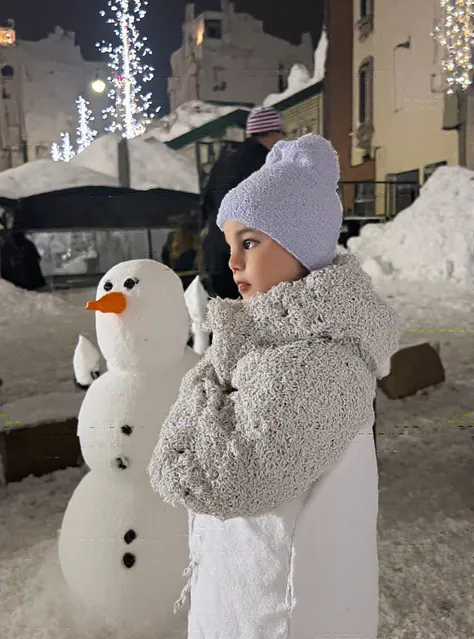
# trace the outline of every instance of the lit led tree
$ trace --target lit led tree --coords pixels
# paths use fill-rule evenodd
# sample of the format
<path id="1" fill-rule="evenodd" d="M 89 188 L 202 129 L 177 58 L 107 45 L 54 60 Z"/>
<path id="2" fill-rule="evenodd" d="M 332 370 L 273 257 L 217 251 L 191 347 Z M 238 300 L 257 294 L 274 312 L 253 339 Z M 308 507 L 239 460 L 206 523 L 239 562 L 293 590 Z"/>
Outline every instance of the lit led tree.
<path id="1" fill-rule="evenodd" d="M 71 142 L 69 133 L 63 133 L 61 136 L 61 158 L 64 162 L 68 162 L 74 157 L 75 153 Z"/>
<path id="2" fill-rule="evenodd" d="M 444 49 L 443 69 L 446 74 L 448 93 L 453 93 L 458 89 L 466 90 L 473 83 L 474 27 L 474 0 L 440 0 L 440 6 L 442 10 L 442 17 L 439 25 L 435 30 L 435 37 Z"/>
<path id="3" fill-rule="evenodd" d="M 74 157 L 75 153 L 72 145 L 70 139 L 69 133 L 61 133 L 61 144 L 53 143 L 51 149 L 51 155 L 53 160 L 57 161 L 61 161 L 68 162 Z"/>
<path id="4" fill-rule="evenodd" d="M 61 153 L 60 148 L 58 143 L 53 143 L 51 146 L 51 158 L 55 161 L 60 161 L 61 159 Z"/>
<path id="5" fill-rule="evenodd" d="M 88 103 L 81 95 L 76 101 L 78 112 L 77 141 L 77 153 L 81 153 L 86 148 L 90 145 L 98 132 L 91 128 L 91 124 L 94 119 Z"/>
<path id="6" fill-rule="evenodd" d="M 147 39 L 140 35 L 137 25 L 146 15 L 147 0 L 142 3 L 140 0 L 108 0 L 109 16 L 102 10 L 101 15 L 106 18 L 107 23 L 113 26 L 116 39 L 114 43 L 108 44 L 104 42 L 98 44 L 100 51 L 108 55 L 108 63 L 112 73 L 109 79 L 111 87 L 109 94 L 111 104 L 103 111 L 103 117 L 110 120 L 109 131 L 120 131 L 124 137 L 130 139 L 143 133 L 146 126 L 154 116 L 149 114 L 151 104 L 151 93 L 143 94 L 142 85 L 152 80 L 154 69 L 142 61 L 146 56 L 151 54 L 151 49 L 146 45 Z"/>

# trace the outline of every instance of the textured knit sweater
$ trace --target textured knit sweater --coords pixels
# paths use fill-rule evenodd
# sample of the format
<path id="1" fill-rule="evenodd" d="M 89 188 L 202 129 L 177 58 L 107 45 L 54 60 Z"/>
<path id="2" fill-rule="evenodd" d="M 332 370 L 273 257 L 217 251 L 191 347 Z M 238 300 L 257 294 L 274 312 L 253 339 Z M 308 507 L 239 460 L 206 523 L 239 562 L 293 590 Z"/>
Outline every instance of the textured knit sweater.
<path id="1" fill-rule="evenodd" d="M 399 318 L 393 309 L 378 296 L 369 277 L 361 269 L 354 256 L 336 256 L 333 265 L 313 272 L 300 281 L 280 284 L 267 293 L 257 295 L 249 301 L 213 300 L 209 306 L 208 328 L 213 334 L 213 343 L 197 366 L 184 377 L 177 401 L 164 425 L 149 468 L 152 486 L 168 503 L 184 505 L 193 512 L 212 515 L 222 520 L 261 514 L 287 503 L 306 490 L 338 460 L 365 424 L 370 423 L 377 379 L 387 375 L 391 355 L 396 351 L 400 332 Z"/>

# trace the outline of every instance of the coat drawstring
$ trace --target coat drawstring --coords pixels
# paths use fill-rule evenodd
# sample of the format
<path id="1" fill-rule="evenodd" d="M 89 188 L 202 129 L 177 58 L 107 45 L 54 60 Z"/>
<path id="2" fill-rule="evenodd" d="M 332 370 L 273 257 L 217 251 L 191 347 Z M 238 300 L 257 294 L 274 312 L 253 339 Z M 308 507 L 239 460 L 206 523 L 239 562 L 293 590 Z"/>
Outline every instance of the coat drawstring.
<path id="1" fill-rule="evenodd" d="M 185 570 L 184 569 L 183 575 L 187 580 L 185 585 L 178 600 L 174 603 L 174 614 L 176 614 L 188 600 L 189 594 L 191 587 L 191 582 L 194 570 L 197 564 L 193 559 Z"/>

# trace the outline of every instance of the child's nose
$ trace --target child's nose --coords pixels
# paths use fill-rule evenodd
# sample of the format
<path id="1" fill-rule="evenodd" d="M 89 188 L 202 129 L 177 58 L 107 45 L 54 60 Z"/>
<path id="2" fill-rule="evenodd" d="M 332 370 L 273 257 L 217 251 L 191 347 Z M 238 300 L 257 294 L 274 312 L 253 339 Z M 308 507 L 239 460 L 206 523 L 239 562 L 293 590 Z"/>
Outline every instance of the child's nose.
<path id="1" fill-rule="evenodd" d="M 229 267 L 233 273 L 242 269 L 241 261 L 236 253 L 231 253 L 231 255 L 229 261 Z"/>

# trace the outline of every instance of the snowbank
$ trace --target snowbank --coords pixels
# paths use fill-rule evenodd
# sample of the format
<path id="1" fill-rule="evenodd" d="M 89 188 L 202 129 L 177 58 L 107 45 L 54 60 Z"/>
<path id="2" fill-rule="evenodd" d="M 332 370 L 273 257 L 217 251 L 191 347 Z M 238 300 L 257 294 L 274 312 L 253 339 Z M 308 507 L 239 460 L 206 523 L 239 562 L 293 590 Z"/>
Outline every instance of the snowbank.
<path id="1" fill-rule="evenodd" d="M 144 139 L 136 138 L 128 141 L 131 173 L 131 188 L 142 190 L 161 188 L 194 193 L 199 193 L 199 184 L 196 164 L 189 157 L 180 152 L 172 150 L 158 140 L 152 140 L 147 143 Z M 118 144 L 120 140 L 120 134 L 107 134 L 98 138 L 87 148 L 71 160 L 71 164 L 102 173 L 117 181 L 118 177 Z"/>
<path id="2" fill-rule="evenodd" d="M 326 30 L 323 30 L 319 43 L 314 55 L 314 71 L 312 76 L 306 67 L 302 64 L 296 64 L 291 68 L 288 79 L 288 87 L 284 92 L 277 94 L 270 94 L 263 102 L 263 106 L 272 106 L 311 86 L 320 82 L 324 79 L 325 73 L 325 68 L 328 44 L 328 40 Z"/>
<path id="3" fill-rule="evenodd" d="M 1 406 L 1 415 L 5 415 L 0 420 L 0 431 L 31 427 L 48 423 L 62 422 L 77 417 L 84 397 L 85 393 L 78 390 L 77 392 L 55 392 L 24 398 Z"/>
<path id="4" fill-rule="evenodd" d="M 197 100 L 192 100 L 180 106 L 170 114 L 154 121 L 153 127 L 142 137 L 146 140 L 154 139 L 163 142 L 167 142 L 183 135 L 210 122 L 226 115 L 238 109 L 243 109 L 243 107 L 229 105 L 225 106 L 216 105 Z"/>
<path id="5" fill-rule="evenodd" d="M 0 325 L 9 324 L 20 319 L 31 319 L 39 314 L 52 315 L 57 315 L 62 313 L 67 305 L 64 301 L 58 297 L 48 293 L 38 293 L 25 290 L 17 287 L 3 279 L 0 278 Z"/>
<path id="6" fill-rule="evenodd" d="M 440 167 L 423 187 L 419 198 L 407 209 L 399 213 L 395 219 L 385 224 L 371 224 L 364 226 L 359 237 L 351 238 L 347 247 L 361 259 L 365 270 L 374 278 L 391 276 L 412 280 L 422 280 L 434 282 L 447 282 L 463 285 L 471 285 L 474 278 L 474 172 L 460 167 Z"/>
<path id="7" fill-rule="evenodd" d="M 47 159 L 40 159 L 6 171 L 0 172 L 0 195 L 13 199 L 35 195 L 52 191 L 85 186 L 117 186 L 117 178 L 109 176 L 82 166 L 75 166 L 70 163 L 58 162 Z"/>

